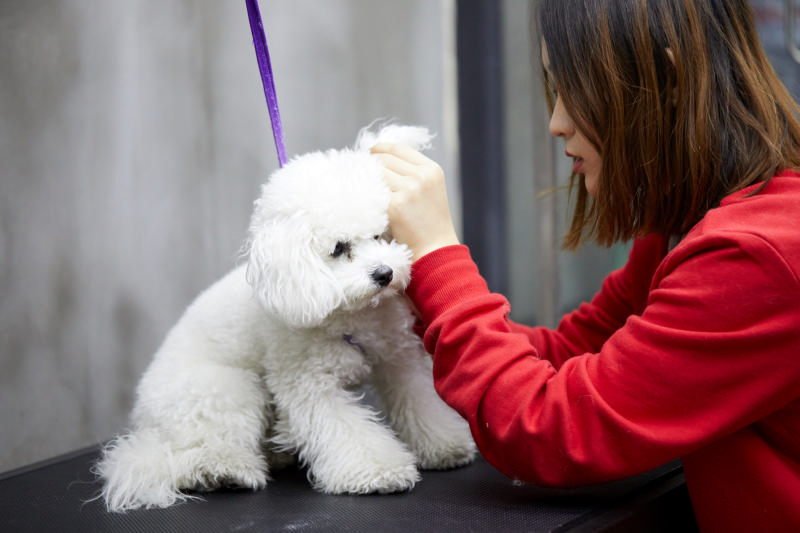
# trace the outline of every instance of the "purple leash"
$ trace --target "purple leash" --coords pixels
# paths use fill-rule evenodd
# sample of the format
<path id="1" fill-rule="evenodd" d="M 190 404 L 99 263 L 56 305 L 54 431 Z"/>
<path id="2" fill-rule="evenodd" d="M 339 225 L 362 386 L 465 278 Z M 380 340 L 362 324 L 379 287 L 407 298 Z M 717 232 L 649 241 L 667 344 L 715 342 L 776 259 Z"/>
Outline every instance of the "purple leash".
<path id="1" fill-rule="evenodd" d="M 257 0 L 246 0 L 249 19 L 255 50 L 266 98 L 273 134 L 278 156 L 279 164 L 281 168 L 287 161 L 283 130 L 280 115 L 267 43 Z"/>

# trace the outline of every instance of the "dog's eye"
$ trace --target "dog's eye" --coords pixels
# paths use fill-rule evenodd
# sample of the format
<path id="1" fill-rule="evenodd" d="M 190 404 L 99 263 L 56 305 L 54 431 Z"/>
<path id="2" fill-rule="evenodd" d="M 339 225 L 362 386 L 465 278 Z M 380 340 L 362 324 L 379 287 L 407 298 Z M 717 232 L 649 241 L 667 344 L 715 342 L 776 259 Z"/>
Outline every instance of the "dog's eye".
<path id="1" fill-rule="evenodd" d="M 381 239 L 381 235 L 375 235 L 374 234 L 373 239 L 377 241 Z"/>
<path id="2" fill-rule="evenodd" d="M 351 243 L 344 241 L 338 241 L 331 255 L 332 257 L 337 258 L 343 255 L 345 255 L 349 258 L 351 254 Z"/>

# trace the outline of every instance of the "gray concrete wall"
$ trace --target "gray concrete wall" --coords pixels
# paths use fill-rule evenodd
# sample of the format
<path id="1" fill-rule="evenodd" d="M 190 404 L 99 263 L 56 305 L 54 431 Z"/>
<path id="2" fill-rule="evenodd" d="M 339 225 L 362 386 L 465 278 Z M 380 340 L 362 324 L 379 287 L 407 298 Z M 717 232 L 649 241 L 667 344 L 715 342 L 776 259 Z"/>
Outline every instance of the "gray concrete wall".
<path id="1" fill-rule="evenodd" d="M 243 1 L 209 0 L 0 0 L 0 428 L 0 471 L 101 441 L 125 425 L 137 380 L 166 333 L 192 298 L 234 264 L 259 185 L 278 166 Z M 454 202 L 458 201 L 453 40 L 453 1 L 393 0 L 260 0 L 269 43 L 289 154 L 352 144 L 358 128 L 381 116 L 426 125 L 438 132 L 434 157 L 443 164 L 452 182 Z"/>

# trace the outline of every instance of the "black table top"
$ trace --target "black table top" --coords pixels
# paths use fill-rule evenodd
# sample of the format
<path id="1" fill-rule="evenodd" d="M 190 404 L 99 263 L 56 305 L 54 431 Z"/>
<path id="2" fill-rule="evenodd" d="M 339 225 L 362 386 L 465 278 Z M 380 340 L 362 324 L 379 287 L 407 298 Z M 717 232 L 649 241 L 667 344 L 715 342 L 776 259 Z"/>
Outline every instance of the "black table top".
<path id="1" fill-rule="evenodd" d="M 335 496 L 322 494 L 311 489 L 302 468 L 292 467 L 273 473 L 273 481 L 262 491 L 225 490 L 201 494 L 203 499 L 186 502 L 167 509 L 136 510 L 123 514 L 107 514 L 102 501 L 92 500 L 100 487 L 89 470 L 98 453 L 98 448 L 89 448 L 0 475 L 0 532 L 182 532 L 345 531 L 350 532 L 467 531 L 623 531 L 633 515 L 638 530 L 644 520 L 648 531 L 655 531 L 669 509 L 660 509 L 656 516 L 652 512 L 653 502 L 684 488 L 680 464 L 673 463 L 644 475 L 614 483 L 574 490 L 549 490 L 516 483 L 496 471 L 481 458 L 468 467 L 447 471 L 424 471 L 421 480 L 411 492 L 391 495 Z"/>

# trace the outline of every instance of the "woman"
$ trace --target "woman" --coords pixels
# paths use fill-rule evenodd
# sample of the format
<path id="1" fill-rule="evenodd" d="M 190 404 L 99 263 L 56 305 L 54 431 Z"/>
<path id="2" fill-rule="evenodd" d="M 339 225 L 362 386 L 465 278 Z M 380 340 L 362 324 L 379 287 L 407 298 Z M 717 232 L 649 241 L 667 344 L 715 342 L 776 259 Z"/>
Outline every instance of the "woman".
<path id="1" fill-rule="evenodd" d="M 569 487 L 603 482 L 642 473 L 680 456 L 699 527 L 704 531 L 800 531 L 800 173 L 800 129 L 796 105 L 771 68 L 760 45 L 746 0 L 541 0 L 538 11 L 545 79 L 552 88 L 550 133 L 565 140 L 567 155 L 574 158 L 572 189 L 577 193 L 576 211 L 564 245 L 572 249 L 588 239 L 604 245 L 634 239 L 627 266 L 610 274 L 593 300 L 563 318 L 556 331 L 509 322 L 507 299 L 489 292 L 466 248 L 459 244 L 449 212 L 441 168 L 418 152 L 396 145 L 377 145 L 393 194 L 389 215 L 393 235 L 411 248 L 415 259 L 409 294 L 424 327 L 424 343 L 433 356 L 435 382 L 440 395 L 468 421 L 484 457 L 508 476 L 546 486 Z"/>

